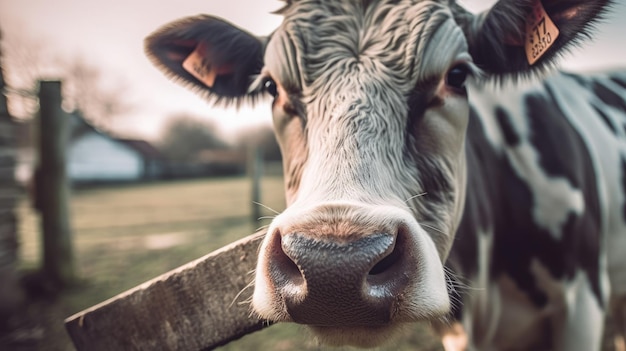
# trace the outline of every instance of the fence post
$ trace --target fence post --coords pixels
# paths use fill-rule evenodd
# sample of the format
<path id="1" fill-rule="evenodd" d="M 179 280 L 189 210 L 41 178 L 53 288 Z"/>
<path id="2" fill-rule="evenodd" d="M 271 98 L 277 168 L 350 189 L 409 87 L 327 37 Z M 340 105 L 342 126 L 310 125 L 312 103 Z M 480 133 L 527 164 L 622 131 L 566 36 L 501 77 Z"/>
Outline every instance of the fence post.
<path id="1" fill-rule="evenodd" d="M 0 51 L 0 330 L 7 327 L 12 315 L 18 314 L 23 300 L 23 295 L 18 283 L 17 260 L 18 243 L 17 236 L 17 217 L 15 211 L 17 200 L 21 194 L 15 181 L 14 172 L 16 164 L 16 126 L 8 110 L 6 97 L 4 92 L 5 84 L 3 76 L 2 53 Z"/>
<path id="2" fill-rule="evenodd" d="M 43 272 L 48 279 L 62 287 L 71 283 L 74 279 L 73 251 L 68 207 L 69 191 L 66 169 L 66 146 L 68 137 L 67 114 L 61 109 L 61 81 L 41 81 L 39 88 L 39 101 L 40 105 L 39 124 L 39 166 L 36 172 L 36 189 L 41 218 L 43 241 Z"/>

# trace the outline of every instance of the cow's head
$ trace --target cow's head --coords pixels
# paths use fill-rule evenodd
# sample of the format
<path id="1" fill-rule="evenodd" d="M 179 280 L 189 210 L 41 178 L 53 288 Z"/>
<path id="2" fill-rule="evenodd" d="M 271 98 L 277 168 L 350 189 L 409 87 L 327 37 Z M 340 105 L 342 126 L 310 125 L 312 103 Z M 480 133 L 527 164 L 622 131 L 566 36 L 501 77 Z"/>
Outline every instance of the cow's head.
<path id="1" fill-rule="evenodd" d="M 222 20 L 208 16 L 190 17 L 163 27 L 146 40 L 147 54 L 162 71 L 212 100 L 238 103 L 265 94 L 273 96 L 274 127 L 283 155 L 285 183 L 288 208 L 274 220 L 260 249 L 253 300 L 254 311 L 264 319 L 307 324 L 327 344 L 377 345 L 403 322 L 441 318 L 451 309 L 443 265 L 451 246 L 462 215 L 466 190 L 465 135 L 469 111 L 465 82 L 470 76 L 521 75 L 547 67 L 558 52 L 582 34 L 607 1 L 545 0 L 543 6 L 561 33 L 557 36 L 540 26 L 527 31 L 526 22 L 536 8 L 536 0 L 502 0 L 487 12 L 475 16 L 451 1 L 389 0 L 292 0 L 280 11 L 285 21 L 269 38 L 258 38 Z M 524 49 L 527 32 L 539 46 L 553 44 L 531 67 Z"/>

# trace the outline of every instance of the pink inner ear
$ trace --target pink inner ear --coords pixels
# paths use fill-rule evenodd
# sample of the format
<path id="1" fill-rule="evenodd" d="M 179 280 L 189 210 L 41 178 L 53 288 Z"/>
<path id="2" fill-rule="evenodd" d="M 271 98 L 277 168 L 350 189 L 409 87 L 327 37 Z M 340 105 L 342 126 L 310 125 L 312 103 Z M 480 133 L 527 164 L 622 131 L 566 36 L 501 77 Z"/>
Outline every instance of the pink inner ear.
<path id="1" fill-rule="evenodd" d="M 192 51 L 199 43 L 195 40 L 172 40 L 169 45 L 172 46 L 185 48 L 190 50 L 188 51 Z M 168 51 L 165 55 L 168 60 L 176 62 L 182 62 L 188 56 L 178 51 Z"/>
<path id="2" fill-rule="evenodd" d="M 562 12 L 560 12 L 554 15 L 554 19 L 559 21 L 564 20 L 568 21 L 578 17 L 580 13 L 580 7 L 582 6 L 576 6 Z"/>
<path id="3" fill-rule="evenodd" d="M 232 63 L 228 63 L 217 65 L 212 62 L 213 56 L 207 43 L 203 42 L 198 42 L 194 50 L 182 61 L 182 67 L 188 72 L 208 87 L 213 87 L 217 76 L 229 74 L 234 72 L 234 67 Z"/>
<path id="4" fill-rule="evenodd" d="M 517 36 L 510 34 L 504 38 L 504 44 L 512 46 L 520 46 L 520 47 L 524 46 L 524 38 L 521 36 Z"/>
<path id="5" fill-rule="evenodd" d="M 198 41 L 190 39 L 186 40 L 177 39 L 177 40 L 172 41 L 172 44 L 176 46 L 180 46 L 189 48 L 193 48 L 197 46 L 198 45 Z"/>
<path id="6" fill-rule="evenodd" d="M 197 42 L 196 44 L 195 51 L 201 55 L 203 62 L 212 73 L 217 76 L 222 75 L 229 74 L 234 72 L 232 63 L 225 63 L 218 66 L 214 62 L 214 55 L 209 44 L 205 42 Z"/>
<path id="7" fill-rule="evenodd" d="M 215 74 L 219 76 L 220 75 L 225 75 L 233 73 L 234 71 L 233 66 L 234 68 L 233 64 L 225 64 L 218 67 L 214 67 Z"/>
<path id="8" fill-rule="evenodd" d="M 186 57 L 186 56 L 176 52 L 167 52 L 165 55 L 168 61 L 172 61 L 177 62 L 183 61 Z"/>

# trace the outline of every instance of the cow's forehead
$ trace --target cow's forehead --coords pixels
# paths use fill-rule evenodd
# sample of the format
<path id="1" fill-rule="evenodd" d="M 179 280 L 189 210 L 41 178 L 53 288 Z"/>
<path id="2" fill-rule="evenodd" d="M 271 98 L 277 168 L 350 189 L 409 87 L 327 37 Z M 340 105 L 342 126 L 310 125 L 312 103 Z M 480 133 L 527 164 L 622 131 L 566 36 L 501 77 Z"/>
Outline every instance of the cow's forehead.
<path id="1" fill-rule="evenodd" d="M 327 84 L 337 84 L 341 79 L 354 73 L 387 81 L 396 88 L 405 91 L 414 87 L 417 82 L 442 75 L 455 60 L 468 59 L 466 42 L 462 32 L 455 22 L 448 4 L 435 1 L 388 1 L 299 1 L 291 3 L 280 12 L 284 15 L 284 22 L 272 37 L 266 55 L 266 64 L 281 82 L 315 90 L 329 91 Z"/>

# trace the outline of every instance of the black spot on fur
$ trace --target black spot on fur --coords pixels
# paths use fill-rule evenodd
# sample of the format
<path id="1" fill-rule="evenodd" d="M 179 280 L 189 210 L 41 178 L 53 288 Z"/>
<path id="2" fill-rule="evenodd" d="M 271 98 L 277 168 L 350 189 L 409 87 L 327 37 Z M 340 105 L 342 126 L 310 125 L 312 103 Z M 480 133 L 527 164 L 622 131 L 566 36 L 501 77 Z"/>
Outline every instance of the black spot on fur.
<path id="1" fill-rule="evenodd" d="M 549 100 L 547 96 L 536 93 L 527 95 L 525 102 L 530 130 L 531 142 L 538 153 L 541 167 L 549 176 L 566 178 L 574 188 L 579 189 L 581 185 L 579 170 L 580 165 L 576 162 L 579 153 L 586 153 L 583 142 L 553 101 Z"/>
<path id="2" fill-rule="evenodd" d="M 503 188 L 507 191 L 500 194 L 506 199 L 502 204 L 496 225 L 496 237 L 494 248 L 494 267 L 496 276 L 505 275 L 513 279 L 519 288 L 526 292 L 536 306 L 543 307 L 547 301 L 547 296 L 539 290 L 530 270 L 531 259 L 538 258 L 540 248 L 546 250 L 548 246 L 553 246 L 548 232 L 537 227 L 532 216 L 533 195 L 527 184 L 519 178 L 508 161 L 504 165 L 502 175 Z M 551 268 L 551 273 L 561 276 L 562 272 L 554 256 L 555 261 L 547 263 Z M 548 251 L 555 251 L 553 248 Z"/>
<path id="3" fill-rule="evenodd" d="M 592 285 L 592 289 L 600 305 L 604 304 L 600 294 L 600 288 L 598 259 L 600 250 L 599 217 L 593 217 L 588 210 L 580 216 L 570 213 L 560 232 L 561 240 L 555 239 L 549 231 L 537 225 L 532 212 L 536 197 L 546 195 L 533 193 L 526 183 L 518 177 L 509 162 L 505 162 L 503 170 L 503 195 L 506 199 L 502 204 L 501 212 L 496 216 L 496 236 L 494 252 L 495 275 L 505 275 L 511 277 L 519 288 L 525 292 L 537 307 L 545 306 L 547 297 L 538 284 L 530 268 L 533 261 L 538 260 L 550 273 L 556 279 L 572 279 L 581 268 L 586 273 Z"/>
<path id="4" fill-rule="evenodd" d="M 592 160 L 584 141 L 575 129 L 570 125 L 562 111 L 558 108 L 550 88 L 546 86 L 549 95 L 530 94 L 526 99 L 527 116 L 531 130 L 531 142 L 539 154 L 540 165 L 549 176 L 566 179 L 572 187 L 582 192 L 585 206 L 583 214 L 577 216 L 572 213 L 561 230 L 562 241 L 558 242 L 551 242 L 551 236 L 534 225 L 532 219 L 528 224 L 527 232 L 541 233 L 532 241 L 536 246 L 535 250 L 542 249 L 538 256 L 556 276 L 572 277 L 577 269 L 583 269 L 587 274 L 599 303 L 603 304 L 600 292 L 598 257 L 600 252 L 600 205 L 596 177 Z M 532 194 L 536 196 L 546 196 L 542 194 Z M 522 212 L 524 207 L 519 206 Z"/>
<path id="5" fill-rule="evenodd" d="M 513 147 L 517 146 L 520 142 L 520 138 L 515 129 L 509 116 L 505 110 L 500 107 L 498 107 L 495 112 L 497 121 L 504 135 L 505 141 L 507 145 Z"/>
<path id="6" fill-rule="evenodd" d="M 602 120 L 605 124 L 612 132 L 613 134 L 617 135 L 617 129 L 616 127 L 611 120 L 601 109 L 594 105 L 593 107 L 596 112 L 600 116 Z"/>
<path id="7" fill-rule="evenodd" d="M 583 192 L 585 207 L 583 214 L 569 213 L 560 229 L 560 240 L 536 222 L 533 210 L 539 196 L 549 196 L 549 194 L 535 193 L 513 167 L 511 162 L 503 154 L 496 152 L 487 140 L 482 126 L 473 108 L 470 112 L 466 149 L 468 173 L 466 207 L 446 268 L 458 275 L 466 277 L 475 276 L 478 269 L 478 234 L 492 228 L 494 233 L 493 254 L 489 272 L 492 279 L 504 276 L 511 278 L 536 306 L 541 307 L 547 303 L 547 296 L 540 288 L 530 268 L 535 259 L 544 266 L 555 279 L 572 279 L 581 269 L 588 277 L 600 306 L 604 304 L 600 292 L 599 262 L 600 244 L 600 208 L 591 158 L 582 139 L 555 104 L 551 96 L 535 94 L 526 98 L 528 124 L 531 130 L 529 140 L 525 140 L 511 127 L 510 118 L 503 110 L 496 111 L 496 117 L 507 142 L 510 146 L 529 141 L 538 152 L 540 165 L 548 176 L 566 179 L 573 187 Z M 453 318 L 461 318 L 463 312 L 460 307 L 452 310 Z M 451 298 L 463 298 L 463 292 L 451 291 Z"/>
<path id="8" fill-rule="evenodd" d="M 608 88 L 607 86 L 598 81 L 594 81 L 592 85 L 593 91 L 599 99 L 608 105 L 616 108 L 623 111 L 626 111 L 626 101 L 625 97 Z"/>
<path id="9" fill-rule="evenodd" d="M 567 77 L 575 81 L 580 85 L 584 87 L 589 87 L 591 84 L 590 79 L 586 77 L 581 75 L 564 72 L 562 74 Z"/>
<path id="10" fill-rule="evenodd" d="M 478 270 L 478 238 L 479 232 L 487 233 L 493 226 L 494 217 L 493 209 L 500 206 L 498 194 L 499 185 L 498 168 L 501 158 L 492 147 L 485 135 L 484 129 L 473 107 L 470 112 L 467 136 L 466 155 L 468 167 L 467 182 L 467 194 L 464 214 L 455 238 L 452 250 L 446 264 L 448 270 L 456 274 L 450 278 L 453 282 L 458 282 L 458 276 L 470 277 L 476 274 Z M 449 290 L 452 301 L 462 301 L 464 290 L 455 290 Z M 461 306 L 455 303 L 452 313 L 453 317 L 460 320 L 463 312 Z"/>
<path id="11" fill-rule="evenodd" d="M 424 114 L 427 109 L 429 104 L 428 104 L 430 92 L 414 91 L 411 95 L 408 100 L 408 126 L 407 130 L 409 133 L 413 133 L 418 123 L 422 118 Z"/>
<path id="12" fill-rule="evenodd" d="M 615 72 L 617 73 L 612 74 L 610 78 L 611 81 L 616 84 L 625 89 L 626 89 L 626 75 L 622 74 Z"/>

